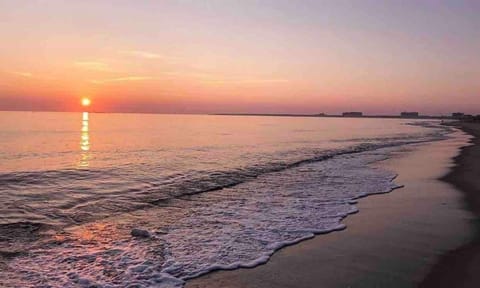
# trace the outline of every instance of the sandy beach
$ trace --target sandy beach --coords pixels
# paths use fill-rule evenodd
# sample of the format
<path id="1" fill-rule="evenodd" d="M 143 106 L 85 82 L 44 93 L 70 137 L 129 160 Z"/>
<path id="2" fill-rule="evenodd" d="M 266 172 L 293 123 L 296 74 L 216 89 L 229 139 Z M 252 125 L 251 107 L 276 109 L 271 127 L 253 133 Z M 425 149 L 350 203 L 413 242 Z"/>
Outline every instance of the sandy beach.
<path id="1" fill-rule="evenodd" d="M 386 195 L 371 196 L 360 200 L 358 206 L 360 212 L 345 219 L 346 230 L 318 236 L 313 239 L 282 249 L 275 254 L 267 264 L 251 269 L 214 272 L 188 282 L 186 288 L 215 287 L 399 287 L 417 287 L 420 283 L 424 287 L 472 287 L 475 280 L 472 275 L 469 282 L 459 278 L 465 274 L 466 266 L 472 274 L 479 266 L 469 256 L 472 252 L 478 252 L 479 242 L 475 236 L 474 215 L 471 211 L 478 212 L 478 206 L 471 205 L 465 206 L 465 194 L 469 203 L 473 203 L 474 191 L 478 191 L 478 180 L 471 164 L 478 166 L 478 137 L 474 140 L 476 144 L 459 151 L 458 147 L 468 142 L 468 136 L 464 135 L 454 139 L 407 147 L 389 159 L 374 165 L 399 173 L 396 182 L 405 186 Z M 478 126 L 464 125 L 465 131 L 478 133 Z M 456 269 L 452 269 L 459 261 L 463 264 Z M 463 194 L 459 190 L 472 192 Z M 467 177 L 473 181 L 464 181 Z"/>
<path id="2" fill-rule="evenodd" d="M 461 154 L 455 158 L 455 162 L 456 166 L 442 180 L 452 184 L 464 193 L 464 203 L 465 207 L 473 212 L 477 218 L 474 221 L 476 232 L 474 239 L 469 243 L 442 256 L 440 260 L 433 268 L 426 278 L 419 287 L 479 287 L 480 283 L 480 241 L 479 232 L 480 224 L 478 220 L 480 216 L 480 143 L 480 127 L 479 123 L 458 123 L 459 127 L 474 137 L 472 141 L 473 145 L 469 146 L 463 148 Z"/>

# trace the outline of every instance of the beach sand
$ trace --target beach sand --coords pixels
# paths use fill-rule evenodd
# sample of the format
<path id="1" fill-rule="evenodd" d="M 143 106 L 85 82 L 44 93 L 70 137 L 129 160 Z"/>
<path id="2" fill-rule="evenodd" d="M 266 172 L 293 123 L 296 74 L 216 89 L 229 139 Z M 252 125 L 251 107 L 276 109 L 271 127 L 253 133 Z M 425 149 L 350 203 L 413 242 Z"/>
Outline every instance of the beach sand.
<path id="1" fill-rule="evenodd" d="M 406 186 L 388 194 L 371 196 L 359 200 L 358 206 L 360 213 L 347 217 L 343 222 L 348 226 L 345 230 L 318 236 L 314 238 L 283 249 L 274 254 L 268 263 L 255 268 L 213 272 L 187 282 L 186 288 L 273 287 L 415 287 L 425 279 L 426 275 L 432 275 L 431 268 L 447 252 L 472 241 L 474 235 L 473 214 L 465 209 L 463 194 L 451 184 L 437 179 L 446 175 L 453 164 L 452 158 L 459 153 L 458 145 L 466 142 L 468 137 L 464 136 L 460 138 L 407 147 L 404 151 L 397 153 L 391 158 L 374 165 L 394 171 L 400 175 L 395 182 Z M 463 156 L 456 157 L 457 163 Z M 468 174 L 459 173 L 457 177 Z M 459 287 L 454 285 L 445 287 Z"/>
<path id="2" fill-rule="evenodd" d="M 472 141 L 473 145 L 462 148 L 462 153 L 454 159 L 456 164 L 452 171 L 441 179 L 453 185 L 463 192 L 465 196 L 464 201 L 465 207 L 470 210 L 475 214 L 476 218 L 475 224 L 476 232 L 474 239 L 467 244 L 444 255 L 427 276 L 420 286 L 425 288 L 436 287 L 480 287 L 480 225 L 479 221 L 480 217 L 480 123 L 458 123 L 459 127 L 471 135 L 475 137 Z"/>

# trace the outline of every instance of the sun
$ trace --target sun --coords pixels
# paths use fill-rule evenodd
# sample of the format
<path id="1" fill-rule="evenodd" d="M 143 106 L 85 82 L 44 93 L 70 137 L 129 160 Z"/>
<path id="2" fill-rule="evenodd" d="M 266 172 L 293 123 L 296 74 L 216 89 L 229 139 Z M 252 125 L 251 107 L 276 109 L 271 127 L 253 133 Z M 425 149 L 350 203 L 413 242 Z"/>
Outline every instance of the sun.
<path id="1" fill-rule="evenodd" d="M 88 98 L 82 98 L 81 102 L 82 106 L 86 107 L 90 106 L 91 102 L 92 101 Z"/>

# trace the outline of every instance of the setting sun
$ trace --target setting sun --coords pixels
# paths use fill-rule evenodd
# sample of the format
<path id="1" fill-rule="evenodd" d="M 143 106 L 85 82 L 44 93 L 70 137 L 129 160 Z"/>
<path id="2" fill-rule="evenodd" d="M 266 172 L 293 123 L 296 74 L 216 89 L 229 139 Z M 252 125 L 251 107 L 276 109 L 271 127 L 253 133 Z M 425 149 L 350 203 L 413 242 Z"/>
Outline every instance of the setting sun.
<path id="1" fill-rule="evenodd" d="M 81 102 L 82 106 L 86 107 L 90 106 L 91 102 L 91 100 L 87 98 L 82 98 Z"/>

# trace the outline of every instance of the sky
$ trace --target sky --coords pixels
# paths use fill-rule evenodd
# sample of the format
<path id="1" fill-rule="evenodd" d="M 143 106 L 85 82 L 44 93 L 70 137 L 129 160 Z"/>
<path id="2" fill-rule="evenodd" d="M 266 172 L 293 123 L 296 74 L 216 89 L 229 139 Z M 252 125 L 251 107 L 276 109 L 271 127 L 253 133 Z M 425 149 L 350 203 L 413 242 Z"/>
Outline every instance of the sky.
<path id="1" fill-rule="evenodd" d="M 55 0 L 0 0 L 0 110 L 81 111 L 80 98 L 87 97 L 92 100 L 91 110 L 106 112 L 211 113 L 339 113 L 343 111 L 361 111 L 372 114 L 394 114 L 404 111 L 419 111 L 425 114 L 445 114 L 458 111 L 477 114 L 480 110 L 480 1 L 405 0 L 323 1 L 242 0 L 192 1 L 90 0 L 79 1 Z"/>

